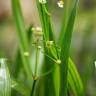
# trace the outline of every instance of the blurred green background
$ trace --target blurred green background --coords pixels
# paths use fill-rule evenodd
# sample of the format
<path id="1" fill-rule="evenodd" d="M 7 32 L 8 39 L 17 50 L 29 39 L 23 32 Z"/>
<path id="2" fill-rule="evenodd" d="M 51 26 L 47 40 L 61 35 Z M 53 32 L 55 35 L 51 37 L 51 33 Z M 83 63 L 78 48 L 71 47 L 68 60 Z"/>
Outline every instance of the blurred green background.
<path id="1" fill-rule="evenodd" d="M 71 56 L 75 62 L 82 78 L 85 88 L 86 96 L 96 96 L 96 69 L 94 63 L 96 60 L 96 21 L 96 0 L 80 0 L 79 3 L 78 13 L 76 18 L 73 35 L 72 41 L 71 50 L 70 49 Z M 12 14 L 11 4 L 11 0 L 0 0 L 0 57 L 5 57 L 9 59 L 10 60 L 14 60 L 14 59 L 16 55 L 16 50 L 18 46 L 18 40 L 16 34 L 16 30 L 15 25 Z M 26 30 L 32 23 L 34 26 L 38 26 L 40 25 L 39 21 L 38 14 L 35 3 L 35 0 L 19 0 L 21 1 L 22 9 L 26 26 Z M 63 16 L 63 9 L 59 8 L 58 9 L 57 2 L 59 0 L 49 0 L 49 6 L 51 15 L 52 13 L 52 18 L 51 18 L 53 23 L 54 29 L 56 33 L 56 37 L 58 38 L 58 36 L 60 29 L 61 24 Z M 14 64 L 11 65 L 14 66 Z"/>

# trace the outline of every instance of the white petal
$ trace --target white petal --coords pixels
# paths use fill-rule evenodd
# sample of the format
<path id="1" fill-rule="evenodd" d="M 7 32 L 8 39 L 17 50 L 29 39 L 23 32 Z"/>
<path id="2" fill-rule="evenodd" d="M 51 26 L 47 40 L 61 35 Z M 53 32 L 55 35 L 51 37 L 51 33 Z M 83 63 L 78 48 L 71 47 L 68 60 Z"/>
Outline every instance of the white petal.
<path id="1" fill-rule="evenodd" d="M 63 8 L 64 4 L 64 2 L 62 0 L 57 2 L 58 7 Z"/>
<path id="2" fill-rule="evenodd" d="M 40 27 L 36 27 L 36 31 L 41 32 L 42 30 L 42 28 Z"/>

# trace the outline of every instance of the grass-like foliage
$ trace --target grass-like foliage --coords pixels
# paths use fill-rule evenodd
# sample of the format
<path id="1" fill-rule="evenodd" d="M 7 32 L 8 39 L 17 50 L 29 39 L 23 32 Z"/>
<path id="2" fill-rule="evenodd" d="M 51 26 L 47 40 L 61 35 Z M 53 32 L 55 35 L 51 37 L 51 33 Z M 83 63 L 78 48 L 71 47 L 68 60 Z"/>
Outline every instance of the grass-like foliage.
<path id="1" fill-rule="evenodd" d="M 4 67 L 6 71 L 8 74 L 4 74 L 9 78 L 4 84 L 0 85 L 0 96 L 10 96 L 11 90 L 12 89 L 12 93 L 14 96 L 18 96 L 17 92 L 18 93 L 24 96 L 68 96 L 68 94 L 73 94 L 73 96 L 84 96 L 83 84 L 76 67 L 74 63 L 70 57 L 70 48 L 74 23 L 78 6 L 78 0 L 73 0 L 71 6 L 70 10 L 68 5 L 70 1 L 71 0 L 62 0 L 58 2 L 59 6 L 60 7 L 64 6 L 64 16 L 61 28 L 60 35 L 58 40 L 56 40 L 54 33 L 55 33 L 50 19 L 52 15 L 49 11 L 48 4 L 48 0 L 36 0 L 36 3 L 40 19 L 41 24 L 41 28 L 35 28 L 32 26 L 27 30 L 26 31 L 24 21 L 19 0 L 12 0 L 12 5 L 14 20 L 16 24 L 17 30 L 17 34 L 19 45 L 19 47 L 17 51 L 15 62 L 15 66 L 13 75 L 11 77 L 13 78 L 10 78 L 9 74 L 8 67 Z M 2 63 L 1 61 L 1 66 L 0 68 L 2 68 Z M 7 90 L 2 90 L 2 88 L 4 88 Z M 3 61 L 3 65 L 5 66 L 5 64 Z M 13 91 L 14 89 L 16 92 Z M 1 76 L 0 79 L 2 79 Z M 33 56 L 34 58 L 31 57 Z"/>

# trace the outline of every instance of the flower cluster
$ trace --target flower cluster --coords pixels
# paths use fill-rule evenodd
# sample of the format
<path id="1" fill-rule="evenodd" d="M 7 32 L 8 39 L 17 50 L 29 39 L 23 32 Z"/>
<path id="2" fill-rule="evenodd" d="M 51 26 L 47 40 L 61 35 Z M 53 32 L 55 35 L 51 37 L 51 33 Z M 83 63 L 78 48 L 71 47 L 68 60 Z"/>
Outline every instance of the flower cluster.
<path id="1" fill-rule="evenodd" d="M 64 4 L 64 2 L 65 1 L 61 0 L 57 2 L 58 7 L 63 8 Z"/>

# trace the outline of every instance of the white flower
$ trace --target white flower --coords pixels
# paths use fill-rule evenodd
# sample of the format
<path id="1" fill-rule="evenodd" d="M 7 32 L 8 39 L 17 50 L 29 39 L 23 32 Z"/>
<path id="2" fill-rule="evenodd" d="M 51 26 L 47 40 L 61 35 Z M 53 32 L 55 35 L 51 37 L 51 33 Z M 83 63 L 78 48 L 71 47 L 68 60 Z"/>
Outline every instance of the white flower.
<path id="1" fill-rule="evenodd" d="M 47 3 L 47 1 L 45 0 L 39 0 L 40 3 L 43 4 Z"/>
<path id="2" fill-rule="evenodd" d="M 31 31 L 32 30 L 33 31 L 42 32 L 42 28 L 37 26 L 38 27 L 32 27 Z"/>
<path id="3" fill-rule="evenodd" d="M 40 27 L 36 27 L 36 31 L 38 32 L 42 32 L 42 28 Z"/>
<path id="4" fill-rule="evenodd" d="M 64 4 L 64 2 L 65 1 L 61 0 L 57 2 L 58 7 L 63 8 Z"/>
<path id="5" fill-rule="evenodd" d="M 43 36 L 42 28 L 40 27 L 34 27 L 30 30 L 32 30 L 35 36 Z"/>

